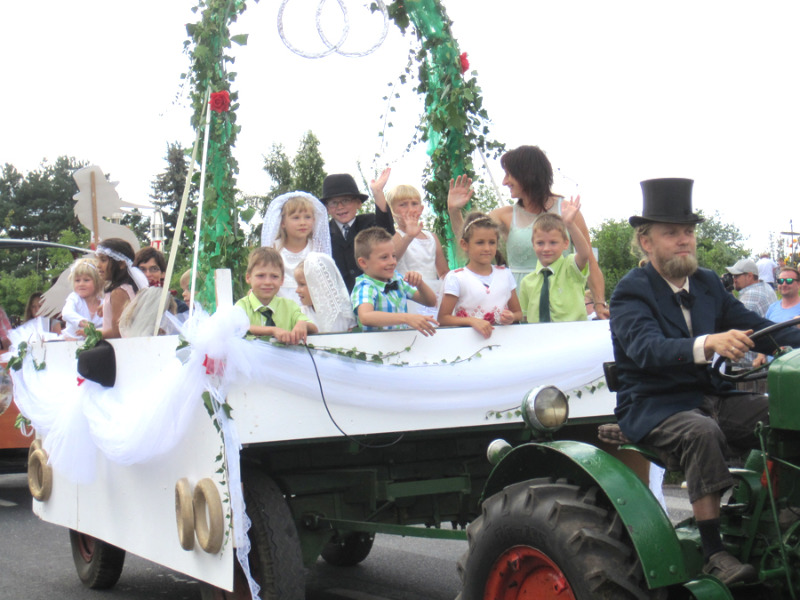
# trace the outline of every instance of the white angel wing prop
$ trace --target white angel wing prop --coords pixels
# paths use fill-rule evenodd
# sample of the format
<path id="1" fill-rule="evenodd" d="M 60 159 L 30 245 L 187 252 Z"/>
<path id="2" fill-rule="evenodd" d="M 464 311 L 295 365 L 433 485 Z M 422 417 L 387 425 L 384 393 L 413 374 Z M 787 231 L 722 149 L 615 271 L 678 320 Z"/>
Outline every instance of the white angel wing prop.
<path id="1" fill-rule="evenodd" d="M 53 286 L 43 293 L 41 306 L 37 316 L 53 317 L 61 312 L 64 306 L 67 297 L 72 290 L 72 287 L 69 281 L 69 276 L 71 267 L 69 267 L 62 272 Z"/>
<path id="2" fill-rule="evenodd" d="M 115 189 L 119 182 L 109 182 L 100 167 L 93 165 L 78 170 L 73 173 L 73 177 L 79 189 L 78 193 L 72 197 L 76 202 L 74 210 L 79 222 L 93 232 L 92 238 L 95 243 L 100 240 L 113 237 L 121 238 L 129 242 L 135 251 L 139 251 L 140 245 L 134 233 L 128 227 L 107 221 L 116 213 L 125 212 L 132 208 L 150 208 L 146 206 L 122 201 Z"/>

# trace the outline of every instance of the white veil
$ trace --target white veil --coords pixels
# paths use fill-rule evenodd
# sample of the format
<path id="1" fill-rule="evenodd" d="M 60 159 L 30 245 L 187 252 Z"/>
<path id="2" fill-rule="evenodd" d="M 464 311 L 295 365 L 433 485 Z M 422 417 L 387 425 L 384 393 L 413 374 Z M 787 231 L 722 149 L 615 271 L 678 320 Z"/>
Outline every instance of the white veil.
<path id="1" fill-rule="evenodd" d="M 303 269 L 311 300 L 314 306 L 316 321 L 321 333 L 345 332 L 354 327 L 356 322 L 349 295 L 341 275 L 332 258 L 327 254 L 316 252 L 310 252 L 303 262 Z"/>
<path id="2" fill-rule="evenodd" d="M 279 196 L 270 202 L 265 215 L 262 228 L 261 245 L 268 247 L 277 247 L 276 242 L 280 234 L 281 218 L 281 212 L 285 203 L 292 198 L 302 197 L 310 201 L 314 208 L 315 223 L 311 240 L 311 251 L 320 252 L 330 255 L 332 252 L 327 209 L 314 195 L 301 191 L 293 191 Z"/>

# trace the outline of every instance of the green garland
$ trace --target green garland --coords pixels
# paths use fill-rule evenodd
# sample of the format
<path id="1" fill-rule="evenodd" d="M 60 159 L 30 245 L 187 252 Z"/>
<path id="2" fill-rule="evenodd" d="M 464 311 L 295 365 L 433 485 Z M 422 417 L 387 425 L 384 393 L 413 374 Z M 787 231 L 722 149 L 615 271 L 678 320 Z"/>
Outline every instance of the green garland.
<path id="1" fill-rule="evenodd" d="M 427 142 L 431 162 L 424 175 L 424 188 L 436 214 L 434 230 L 444 241 L 451 268 L 456 266 L 455 243 L 447 212 L 447 199 L 450 179 L 462 174 L 474 176 L 473 154 L 476 149 L 495 157 L 504 147 L 489 138 L 488 118 L 474 71 L 465 78 L 458 46 L 451 32 L 451 22 L 439 0 L 396 0 L 388 6 L 389 16 L 403 32 L 413 23 L 420 46 L 414 58 L 419 65 L 417 92 L 424 95 L 426 111 L 421 120 L 416 141 Z M 211 127 L 208 156 L 198 159 L 206 162 L 207 176 L 199 244 L 203 260 L 198 266 L 198 279 L 205 282 L 197 299 L 212 312 L 215 308 L 214 284 L 209 274 L 216 268 L 230 268 L 236 276 L 244 270 L 247 257 L 246 239 L 238 224 L 239 218 L 247 219 L 236 199 L 235 175 L 239 168 L 231 152 L 241 126 L 236 125 L 237 92 L 230 89 L 236 75 L 225 68 L 234 60 L 226 52 L 232 43 L 246 45 L 247 35 L 230 36 L 229 26 L 246 10 L 246 0 L 199 0 L 193 11 L 202 13 L 198 23 L 186 25 L 190 40 L 184 44 L 192 59 L 191 69 L 185 76 L 192 90 L 193 125 L 197 130 L 204 127 L 209 92 L 228 91 L 232 103 L 228 112 L 213 113 Z M 234 276 L 234 287 L 242 283 Z"/>
<path id="2" fill-rule="evenodd" d="M 227 112 L 212 112 L 208 157 L 201 156 L 198 161 L 206 161 L 206 184 L 204 192 L 203 219 L 200 230 L 199 249 L 203 259 L 198 266 L 198 280 L 204 283 L 198 294 L 198 301 L 212 313 L 215 309 L 214 280 L 210 275 L 215 269 L 228 268 L 232 270 L 235 290 L 242 285 L 237 277 L 245 270 L 248 251 L 245 236 L 239 227 L 240 207 L 236 197 L 236 177 L 238 165 L 232 153 L 240 127 L 236 124 L 237 92 L 230 89 L 237 73 L 227 71 L 227 65 L 233 63 L 233 57 L 227 54 L 232 42 L 241 45 L 246 44 L 247 35 L 231 36 L 229 26 L 245 11 L 245 0 L 199 0 L 193 12 L 201 11 L 201 19 L 196 23 L 186 25 L 190 40 L 184 43 L 192 61 L 190 72 L 185 75 L 192 89 L 193 125 L 196 129 L 204 129 L 209 92 L 229 91 L 232 106 Z"/>
<path id="3" fill-rule="evenodd" d="M 447 212 L 447 200 L 450 179 L 465 173 L 474 178 L 475 172 L 472 157 L 477 149 L 490 156 L 498 156 L 505 146 L 489 138 L 488 113 L 483 107 L 482 95 L 473 70 L 467 78 L 457 43 L 452 34 L 451 22 L 439 0 L 397 0 L 387 7 L 391 17 L 404 34 L 409 24 L 413 23 L 420 47 L 414 58 L 419 65 L 416 91 L 424 96 L 426 111 L 418 127 L 419 139 L 427 142 L 431 163 L 426 170 L 424 188 L 436 214 L 434 229 L 444 243 L 451 269 L 456 267 L 455 241 Z"/>

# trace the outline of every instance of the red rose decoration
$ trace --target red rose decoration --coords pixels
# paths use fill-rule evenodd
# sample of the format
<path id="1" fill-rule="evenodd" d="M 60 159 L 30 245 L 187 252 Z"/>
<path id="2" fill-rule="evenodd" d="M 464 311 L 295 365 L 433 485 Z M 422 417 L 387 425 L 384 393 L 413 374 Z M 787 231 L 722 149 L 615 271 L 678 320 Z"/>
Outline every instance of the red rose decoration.
<path id="1" fill-rule="evenodd" d="M 460 55 L 460 59 L 461 69 L 462 74 L 469 70 L 470 65 L 468 60 L 467 57 L 467 53 L 465 52 Z"/>
<path id="2" fill-rule="evenodd" d="M 230 107 L 230 96 L 228 91 L 225 90 L 211 93 L 209 102 L 212 110 L 216 112 L 228 112 Z"/>
<path id="3" fill-rule="evenodd" d="M 494 312 L 488 312 L 484 314 L 483 319 L 493 325 L 495 324 L 495 317 Z"/>
<path id="4" fill-rule="evenodd" d="M 468 315 L 465 309 L 462 308 L 455 313 L 455 316 L 460 317 L 468 317 Z"/>

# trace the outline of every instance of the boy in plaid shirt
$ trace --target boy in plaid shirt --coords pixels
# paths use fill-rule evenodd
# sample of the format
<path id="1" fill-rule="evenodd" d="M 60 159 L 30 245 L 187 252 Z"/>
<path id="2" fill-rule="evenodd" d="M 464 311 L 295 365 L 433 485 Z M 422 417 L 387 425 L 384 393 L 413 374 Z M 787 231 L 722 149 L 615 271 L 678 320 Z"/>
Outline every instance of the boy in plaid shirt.
<path id="1" fill-rule="evenodd" d="M 372 227 L 359 232 L 354 241 L 354 248 L 357 264 L 364 272 L 356 280 L 351 296 L 351 301 L 359 323 L 365 331 L 374 331 L 382 329 L 398 329 L 409 327 L 417 330 L 426 336 L 433 335 L 438 324 L 434 317 L 407 313 L 407 300 L 411 299 L 426 306 L 432 307 L 436 305 L 436 295 L 417 272 L 409 271 L 404 277 L 395 271 L 397 262 L 392 235 L 380 227 Z"/>

